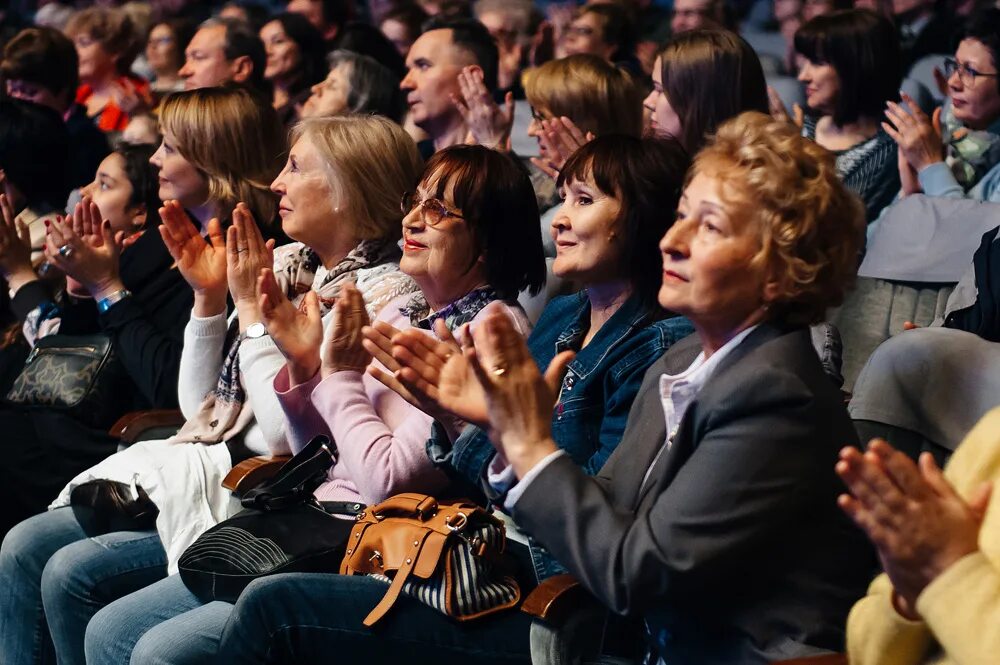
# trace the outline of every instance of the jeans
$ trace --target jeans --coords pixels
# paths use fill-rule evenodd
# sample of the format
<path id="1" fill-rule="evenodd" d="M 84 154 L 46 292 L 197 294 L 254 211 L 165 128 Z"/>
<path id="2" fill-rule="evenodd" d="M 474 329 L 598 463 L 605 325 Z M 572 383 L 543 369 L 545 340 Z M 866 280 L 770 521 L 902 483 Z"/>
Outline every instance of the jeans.
<path id="1" fill-rule="evenodd" d="M 216 661 L 229 665 L 271 663 L 317 664 L 406 662 L 411 665 L 529 663 L 529 630 L 532 618 L 516 609 L 462 623 L 456 622 L 413 598 L 401 595 L 389 613 L 370 629 L 361 623 L 386 592 L 387 585 L 363 576 L 291 573 L 255 580 L 242 594 L 223 634 Z"/>
<path id="2" fill-rule="evenodd" d="M 19 524 L 9 532 L 0 549 L 0 588 L 4 589 L 0 603 L 0 661 L 6 665 L 25 663 L 52 663 L 56 657 L 60 664 L 84 663 L 83 644 L 86 626 L 94 614 L 111 601 L 162 578 L 166 573 L 166 555 L 155 531 L 120 532 L 98 535 L 87 534 L 71 508 L 62 508 L 32 517 Z"/>
<path id="3" fill-rule="evenodd" d="M 89 665 L 122 665 L 130 662 L 143 665 L 204 663 L 213 665 L 218 662 L 215 655 L 220 637 L 233 608 L 231 604 L 219 601 L 204 603 L 188 590 L 178 575 L 173 575 L 112 603 L 93 616 L 86 632 L 86 658 Z"/>

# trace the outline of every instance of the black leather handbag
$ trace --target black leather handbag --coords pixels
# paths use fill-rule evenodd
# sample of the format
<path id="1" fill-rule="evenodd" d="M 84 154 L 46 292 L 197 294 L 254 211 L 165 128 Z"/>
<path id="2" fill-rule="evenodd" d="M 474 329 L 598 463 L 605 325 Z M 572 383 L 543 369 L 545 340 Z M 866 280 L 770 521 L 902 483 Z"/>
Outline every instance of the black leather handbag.
<path id="1" fill-rule="evenodd" d="M 334 513 L 352 517 L 366 508 L 360 503 L 319 503 L 312 493 L 325 479 L 327 471 L 335 461 L 334 450 L 327 436 L 318 436 L 283 466 L 271 480 L 246 494 L 241 500 L 244 510 L 205 532 L 183 552 L 178 563 L 181 579 L 190 590 L 203 601 L 221 600 L 233 603 L 250 582 L 260 577 L 287 572 L 337 572 L 354 522 L 350 519 L 336 518 Z"/>
<path id="2" fill-rule="evenodd" d="M 110 338 L 106 335 L 57 335 L 44 336 L 36 342 L 6 397 L 7 403 L 19 406 L 52 409 L 64 412 L 81 422 L 96 428 L 107 429 L 131 406 L 131 400 L 121 398 L 128 393 L 129 380 L 124 368 L 116 358 Z"/>

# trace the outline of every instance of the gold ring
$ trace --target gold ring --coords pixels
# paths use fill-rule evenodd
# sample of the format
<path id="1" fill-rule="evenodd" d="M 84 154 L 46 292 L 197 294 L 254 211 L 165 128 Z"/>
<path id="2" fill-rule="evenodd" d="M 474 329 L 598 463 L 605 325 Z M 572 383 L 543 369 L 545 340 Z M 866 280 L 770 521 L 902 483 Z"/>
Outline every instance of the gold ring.
<path id="1" fill-rule="evenodd" d="M 499 377 L 505 374 L 506 370 L 506 368 L 500 367 L 496 367 L 492 369 L 492 374 L 497 377 Z"/>

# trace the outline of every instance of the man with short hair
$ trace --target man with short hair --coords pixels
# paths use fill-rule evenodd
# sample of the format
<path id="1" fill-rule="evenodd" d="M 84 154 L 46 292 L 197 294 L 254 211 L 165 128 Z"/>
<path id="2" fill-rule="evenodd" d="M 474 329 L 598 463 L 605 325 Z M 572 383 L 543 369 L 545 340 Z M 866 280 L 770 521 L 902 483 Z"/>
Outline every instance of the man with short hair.
<path id="1" fill-rule="evenodd" d="M 257 35 L 243 22 L 235 19 L 214 18 L 204 22 L 189 43 L 185 51 L 185 63 L 178 73 L 185 81 L 185 89 L 192 89 L 217 86 L 232 82 L 242 84 L 270 96 L 269 86 L 263 77 L 266 61 L 264 46 Z"/>
<path id="2" fill-rule="evenodd" d="M 309 20 L 311 24 L 319 30 L 327 44 L 331 45 L 338 36 L 343 25 L 352 17 L 354 8 L 351 0 L 290 0 L 286 8 L 287 12 L 297 13 L 302 15 Z"/>
<path id="3" fill-rule="evenodd" d="M 457 75 L 466 67 L 473 67 L 481 72 L 485 87 L 492 92 L 496 88 L 498 61 L 497 47 L 492 37 L 482 24 L 475 20 L 461 19 L 450 21 L 432 21 L 425 32 L 415 41 L 407 56 L 406 65 L 409 71 L 399 86 L 406 94 L 410 120 L 429 135 L 429 141 L 420 143 L 421 153 L 426 157 L 443 148 L 464 142 L 468 130 L 461 114 L 451 98 L 462 99 Z"/>
<path id="4" fill-rule="evenodd" d="M 635 44 L 634 26 L 630 15 L 623 6 L 616 4 L 593 4 L 582 7 L 565 32 L 560 49 L 560 57 L 578 54 L 592 54 L 624 67 L 632 73 L 637 73 L 637 62 L 633 52 Z"/>
<path id="5" fill-rule="evenodd" d="M 672 34 L 679 34 L 696 29 L 725 27 L 726 21 L 724 3 L 720 0 L 675 0 L 671 20 L 671 28 Z"/>
<path id="6" fill-rule="evenodd" d="M 75 188 L 93 182 L 98 165 L 110 152 L 106 137 L 87 116 L 85 109 L 74 101 L 78 85 L 78 56 L 73 43 L 56 29 L 44 27 L 30 27 L 21 31 L 6 44 L 0 64 L 0 73 L 8 96 L 52 108 L 63 118 L 70 140 L 70 151 L 66 174 L 71 187 Z"/>

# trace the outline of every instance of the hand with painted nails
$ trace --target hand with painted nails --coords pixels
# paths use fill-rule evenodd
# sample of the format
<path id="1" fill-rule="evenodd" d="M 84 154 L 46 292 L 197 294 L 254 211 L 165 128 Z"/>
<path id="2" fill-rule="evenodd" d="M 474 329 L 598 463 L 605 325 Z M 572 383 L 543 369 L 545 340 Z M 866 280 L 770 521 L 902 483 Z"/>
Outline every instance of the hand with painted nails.
<path id="1" fill-rule="evenodd" d="M 57 218 L 56 222 L 48 225 L 44 252 L 48 261 L 82 286 L 92 297 L 99 300 L 125 288 L 119 276 L 120 255 L 124 244 L 124 231 L 114 232 L 109 221 L 102 219 L 100 208 L 86 195 L 75 207 L 71 217 Z"/>
<path id="2" fill-rule="evenodd" d="M 985 484 L 967 498 L 960 496 L 947 480 L 929 453 L 923 453 L 917 463 L 882 440 L 874 439 L 864 453 L 855 448 L 844 448 L 835 469 L 851 493 L 839 496 L 838 504 L 868 536 L 875 546 L 884 569 L 894 586 L 896 609 L 906 617 L 916 619 L 916 601 L 925 588 L 948 568 L 967 555 L 978 551 L 979 532 L 990 497 L 991 485 Z"/>

